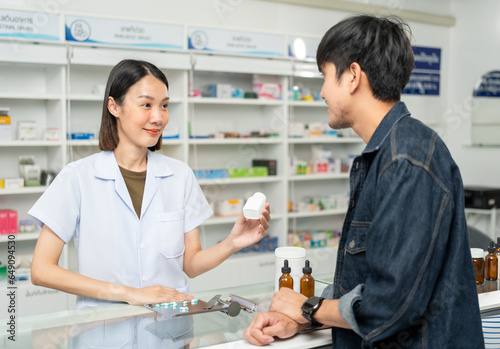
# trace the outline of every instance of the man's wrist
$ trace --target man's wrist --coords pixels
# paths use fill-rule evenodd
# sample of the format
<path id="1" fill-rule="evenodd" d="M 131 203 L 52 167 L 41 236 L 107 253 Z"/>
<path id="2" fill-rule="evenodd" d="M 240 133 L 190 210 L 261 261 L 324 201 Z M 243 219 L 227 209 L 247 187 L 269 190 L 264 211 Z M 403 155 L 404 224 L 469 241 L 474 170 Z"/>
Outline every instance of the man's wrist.
<path id="1" fill-rule="evenodd" d="M 321 305 L 324 299 L 325 298 L 319 297 L 310 297 L 310 298 L 306 300 L 303 304 L 301 308 L 302 312 L 302 315 L 305 320 L 311 324 L 308 328 L 317 328 L 322 326 L 324 325 L 320 323 L 313 319 L 314 315 Z"/>

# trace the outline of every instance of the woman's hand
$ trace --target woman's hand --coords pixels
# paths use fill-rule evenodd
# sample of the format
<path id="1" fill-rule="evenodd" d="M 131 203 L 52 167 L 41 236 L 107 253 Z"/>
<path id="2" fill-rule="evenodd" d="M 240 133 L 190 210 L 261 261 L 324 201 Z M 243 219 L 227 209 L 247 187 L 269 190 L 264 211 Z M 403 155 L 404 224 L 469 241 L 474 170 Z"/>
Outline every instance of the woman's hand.
<path id="1" fill-rule="evenodd" d="M 188 300 L 192 300 L 194 296 L 182 293 L 172 288 L 167 287 L 159 285 L 154 285 L 142 288 L 129 288 L 127 296 L 127 302 L 131 305 L 136 305 L 153 304 L 171 302 L 176 302 Z"/>
<path id="2" fill-rule="evenodd" d="M 266 203 L 265 209 L 263 210 L 259 220 L 246 219 L 242 214 L 238 219 L 232 229 L 228 237 L 236 251 L 253 244 L 259 241 L 267 235 L 266 231 L 269 227 L 269 222 L 271 218 L 270 213 L 270 208 L 269 203 Z"/>

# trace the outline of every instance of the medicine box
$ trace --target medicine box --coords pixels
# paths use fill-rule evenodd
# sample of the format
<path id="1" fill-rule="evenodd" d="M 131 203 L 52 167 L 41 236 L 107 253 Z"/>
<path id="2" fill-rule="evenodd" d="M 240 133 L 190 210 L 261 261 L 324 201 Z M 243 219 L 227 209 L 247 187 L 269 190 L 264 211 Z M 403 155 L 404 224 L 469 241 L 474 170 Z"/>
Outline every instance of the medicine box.
<path id="1" fill-rule="evenodd" d="M 19 121 L 17 131 L 18 131 L 17 135 L 18 140 L 35 140 L 37 139 L 37 135 L 36 122 L 34 121 Z"/>
<path id="2" fill-rule="evenodd" d="M 217 201 L 215 204 L 215 214 L 218 216 L 238 216 L 241 214 L 243 207 L 243 200 L 239 199 L 232 199 L 230 200 L 225 200 Z"/>
<path id="3" fill-rule="evenodd" d="M 2 178 L 4 179 L 0 179 L 0 189 L 16 189 L 23 188 L 24 186 L 24 179 L 22 178 Z"/>
<path id="4" fill-rule="evenodd" d="M 0 210 L 0 235 L 18 234 L 18 220 L 17 211 L 13 210 Z"/>
<path id="5" fill-rule="evenodd" d="M 10 141 L 11 139 L 11 120 L 10 116 L 0 115 L 0 141 Z"/>
<path id="6" fill-rule="evenodd" d="M 259 177 L 268 176 L 268 169 L 267 167 L 259 166 L 260 167 L 240 168 L 232 168 L 228 169 L 228 174 L 229 178 L 255 177 Z"/>
<path id="7" fill-rule="evenodd" d="M 252 87 L 253 89 L 257 94 L 259 99 L 265 99 L 280 100 L 281 98 L 281 94 L 282 88 L 281 84 L 271 83 L 253 83 Z"/>
<path id="8" fill-rule="evenodd" d="M 70 139 L 77 140 L 88 140 L 95 139 L 95 134 L 93 133 L 79 132 L 75 132 L 70 134 Z"/>
<path id="9" fill-rule="evenodd" d="M 202 93 L 203 97 L 222 98 L 231 98 L 232 96 L 232 86 L 229 84 L 210 84 L 205 87 Z"/>
<path id="10" fill-rule="evenodd" d="M 256 159 L 255 159 L 253 160 L 252 161 L 252 166 L 255 167 L 266 167 L 268 170 L 268 175 L 271 176 L 275 176 L 277 173 L 277 160 Z"/>
<path id="11" fill-rule="evenodd" d="M 195 176 L 198 180 L 207 179 L 221 179 L 228 178 L 228 171 L 223 169 L 214 169 L 212 170 L 193 170 Z"/>

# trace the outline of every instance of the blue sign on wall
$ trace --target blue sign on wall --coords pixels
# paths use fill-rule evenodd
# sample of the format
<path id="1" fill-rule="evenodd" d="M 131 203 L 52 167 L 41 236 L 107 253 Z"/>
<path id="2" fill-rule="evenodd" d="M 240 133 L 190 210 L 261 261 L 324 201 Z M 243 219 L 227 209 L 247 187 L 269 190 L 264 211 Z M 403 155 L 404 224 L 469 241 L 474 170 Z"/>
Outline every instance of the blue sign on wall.
<path id="1" fill-rule="evenodd" d="M 439 95 L 440 85 L 441 48 L 436 48 L 422 47 L 414 46 L 413 49 L 415 61 L 414 68 L 410 80 L 403 91 L 403 94 L 422 95 Z"/>

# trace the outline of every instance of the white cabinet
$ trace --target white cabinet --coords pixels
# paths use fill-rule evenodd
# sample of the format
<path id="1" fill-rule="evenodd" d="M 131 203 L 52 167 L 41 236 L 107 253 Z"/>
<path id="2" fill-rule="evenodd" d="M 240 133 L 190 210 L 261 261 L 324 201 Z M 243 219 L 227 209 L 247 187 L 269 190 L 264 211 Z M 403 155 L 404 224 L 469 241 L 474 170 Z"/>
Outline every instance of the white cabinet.
<path id="1" fill-rule="evenodd" d="M 60 170 L 67 163 L 64 135 L 66 124 L 66 68 L 67 62 L 65 45 L 59 44 L 39 44 L 16 42 L 0 42 L 0 106 L 10 108 L 9 114 L 11 118 L 11 140 L 0 141 L 0 178 L 19 177 L 19 156 L 33 155 L 37 165 L 42 169 Z M 18 189 L 0 189 L 0 209 L 12 209 L 18 211 L 18 220 L 29 219 L 27 212 L 46 187 L 26 187 Z M 38 232 L 15 236 L 15 256 L 31 255 L 38 236 Z M 17 131 L 18 123 L 23 121 L 35 122 L 36 128 L 36 140 L 18 140 Z M 18 296 L 23 297 L 27 294 L 29 298 L 36 289 L 29 281 L 20 281 L 15 285 L 19 287 Z M 0 236 L 0 260 L 7 265 L 7 236 Z M 59 141 L 48 141 L 44 139 L 44 131 L 48 128 L 59 128 Z M 36 313 L 38 309 L 19 305 L 20 316 Z M 56 302 L 66 308 L 69 301 L 68 295 L 61 295 Z M 61 259 L 61 265 L 67 263 L 66 250 Z"/>

